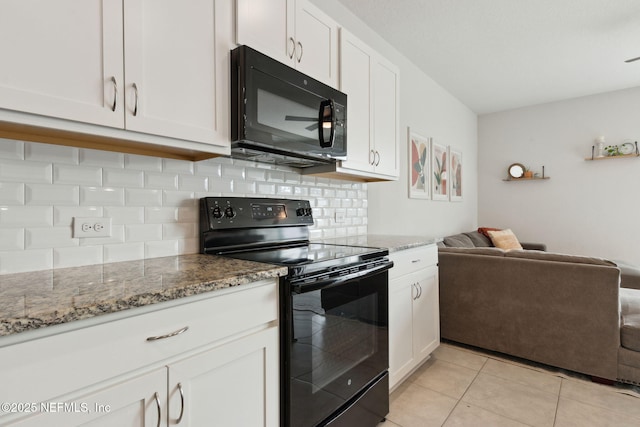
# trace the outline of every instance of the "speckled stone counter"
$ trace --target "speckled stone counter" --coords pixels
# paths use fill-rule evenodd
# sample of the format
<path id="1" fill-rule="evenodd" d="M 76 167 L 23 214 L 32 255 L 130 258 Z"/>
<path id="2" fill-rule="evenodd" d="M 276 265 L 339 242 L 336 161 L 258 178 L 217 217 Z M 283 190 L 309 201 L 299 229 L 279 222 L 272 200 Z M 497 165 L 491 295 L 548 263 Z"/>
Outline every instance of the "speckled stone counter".
<path id="1" fill-rule="evenodd" d="M 421 236 L 378 235 L 372 234 L 364 235 L 321 240 L 326 243 L 361 246 L 388 248 L 390 253 L 394 252 L 437 243 L 440 239 L 432 238 Z"/>
<path id="2" fill-rule="evenodd" d="M 208 255 L 194 254 L 134 261 L 6 275 L 0 275 L 0 337 L 22 332 L 118 312 L 135 307 L 140 307 L 254 282 L 287 274 L 287 268 Z"/>

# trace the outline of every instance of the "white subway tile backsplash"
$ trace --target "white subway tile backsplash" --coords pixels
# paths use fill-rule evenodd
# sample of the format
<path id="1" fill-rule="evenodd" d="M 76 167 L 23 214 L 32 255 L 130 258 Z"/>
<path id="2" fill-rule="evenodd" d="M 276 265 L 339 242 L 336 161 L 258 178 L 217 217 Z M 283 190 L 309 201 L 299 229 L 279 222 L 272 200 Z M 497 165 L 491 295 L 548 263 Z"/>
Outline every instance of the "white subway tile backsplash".
<path id="1" fill-rule="evenodd" d="M 145 258 L 150 258 L 170 256 L 174 256 L 179 254 L 179 245 L 177 240 L 168 240 L 164 241 L 146 242 L 145 245 Z"/>
<path id="2" fill-rule="evenodd" d="M 0 251 L 0 274 L 8 274 L 35 271 L 49 269 L 53 268 L 53 249 L 39 249 L 37 250 L 9 251 Z"/>
<path id="3" fill-rule="evenodd" d="M 168 207 L 156 208 L 150 207 L 145 209 L 145 223 L 152 224 L 159 224 L 177 222 L 178 220 L 178 207 Z"/>
<path id="4" fill-rule="evenodd" d="M 124 168 L 124 154 L 116 152 L 87 149 L 81 149 L 79 155 L 79 162 L 81 165 L 106 167 L 115 168 Z"/>
<path id="5" fill-rule="evenodd" d="M 162 159 L 156 157 L 144 156 L 140 155 L 126 154 L 124 164 L 125 168 L 132 169 L 136 169 L 148 171 L 162 171 Z"/>
<path id="6" fill-rule="evenodd" d="M 21 161 L 2 160 L 0 163 L 0 181 L 4 182 L 39 183 L 52 183 L 52 163 L 33 162 Z"/>
<path id="7" fill-rule="evenodd" d="M 125 189 L 125 205 L 130 206 L 162 206 L 162 190 L 158 189 Z"/>
<path id="8" fill-rule="evenodd" d="M 172 206 L 181 207 L 190 206 L 194 205 L 196 201 L 195 199 L 194 192 L 188 191 L 163 191 L 163 206 L 167 207 Z"/>
<path id="9" fill-rule="evenodd" d="M 25 229 L 25 249 L 38 249 L 62 247 L 70 247 L 79 245 L 78 239 L 72 238 L 72 231 L 71 227 L 31 227 Z"/>
<path id="10" fill-rule="evenodd" d="M 109 169 L 105 168 L 103 171 L 103 186 L 114 187 L 141 188 L 144 186 L 144 175 L 143 171 L 123 169 Z"/>
<path id="11" fill-rule="evenodd" d="M 103 217 L 103 208 L 95 206 L 55 206 L 54 209 L 53 226 L 72 226 L 73 222 L 73 217 Z"/>
<path id="12" fill-rule="evenodd" d="M 103 264 L 103 246 L 99 245 L 93 246 L 84 246 L 60 248 L 53 249 L 53 268 L 60 268 L 90 265 L 99 264 Z"/>
<path id="13" fill-rule="evenodd" d="M 25 197 L 25 184 L 21 183 L 6 183 L 0 182 L 0 205 L 23 205 Z"/>
<path id="14" fill-rule="evenodd" d="M 25 159 L 28 160 L 71 164 L 79 164 L 79 148 L 58 145 L 38 143 L 30 143 L 25 145 Z"/>
<path id="15" fill-rule="evenodd" d="M 144 259 L 144 242 L 133 242 L 135 243 L 113 244 L 104 245 L 104 262 L 107 263 Z"/>
<path id="16" fill-rule="evenodd" d="M 5 139 L 0 138 L 0 158 L 3 158 L 17 160 L 24 160 L 24 142 L 20 141 L 11 140 Z"/>
<path id="17" fill-rule="evenodd" d="M 194 163 L 189 161 L 173 159 L 162 159 L 163 165 L 162 171 L 167 172 L 174 172 L 182 174 L 194 174 Z"/>
<path id="18" fill-rule="evenodd" d="M 179 254 L 190 254 L 199 252 L 199 238 L 192 238 L 188 239 L 182 239 L 178 240 L 178 248 Z"/>
<path id="19" fill-rule="evenodd" d="M 139 224 L 144 223 L 144 207 L 105 207 L 103 216 L 106 217 L 112 218 L 112 224 Z"/>
<path id="20" fill-rule="evenodd" d="M 53 225 L 53 206 L 0 206 L 0 227 L 19 227 L 42 226 L 44 227 Z"/>
<path id="21" fill-rule="evenodd" d="M 124 228 L 125 242 L 136 242 L 154 240 L 162 240 L 162 224 L 134 224 L 132 225 L 125 225 Z"/>
<path id="22" fill-rule="evenodd" d="M 80 205 L 105 205 L 120 206 L 124 205 L 124 190 L 121 188 L 114 188 L 110 187 L 106 188 L 96 187 L 80 187 Z"/>
<path id="23" fill-rule="evenodd" d="M 144 186 L 147 188 L 172 189 L 178 189 L 178 175 L 176 174 L 167 173 L 145 172 L 144 181 Z"/>
<path id="24" fill-rule="evenodd" d="M 199 252 L 199 198 L 210 196 L 243 196 L 308 199 L 313 207 L 316 224 L 310 228 L 310 237 L 314 239 L 367 233 L 367 184 L 303 175 L 291 168 L 220 157 L 198 162 L 158 158 L 0 139 L 0 274 L 14 272 L 140 259 Z M 71 238 L 72 217 L 112 217 L 112 236 L 103 238 Z M 342 209 L 346 214 L 344 222 L 335 223 L 335 209 Z"/>
<path id="25" fill-rule="evenodd" d="M 60 184 L 76 185 L 80 184 L 90 186 L 102 186 L 102 169 L 99 167 L 87 167 L 74 165 L 58 164 L 53 165 L 53 184 Z"/>
<path id="26" fill-rule="evenodd" d="M 25 231 L 23 228 L 0 228 L 0 251 L 17 251 L 25 249 L 24 239 Z"/>
<path id="27" fill-rule="evenodd" d="M 205 176 L 197 176 L 179 175 L 178 180 L 178 186 L 179 190 L 186 191 L 207 191 L 208 187 L 208 178 Z"/>
<path id="28" fill-rule="evenodd" d="M 193 238 L 197 237 L 196 223 L 173 223 L 171 224 L 162 224 L 163 232 L 162 236 L 163 240 L 174 240 L 188 238 Z"/>
<path id="29" fill-rule="evenodd" d="M 79 186 L 63 185 L 29 184 L 25 185 L 25 205 L 56 205 L 75 206 L 79 205 Z"/>

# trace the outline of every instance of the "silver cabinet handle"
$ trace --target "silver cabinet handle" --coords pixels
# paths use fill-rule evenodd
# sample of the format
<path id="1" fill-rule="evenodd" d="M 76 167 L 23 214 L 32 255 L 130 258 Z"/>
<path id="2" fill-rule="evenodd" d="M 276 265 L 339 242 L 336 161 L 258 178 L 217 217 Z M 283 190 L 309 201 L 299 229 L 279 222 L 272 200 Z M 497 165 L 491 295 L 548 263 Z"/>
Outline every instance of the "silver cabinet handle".
<path id="1" fill-rule="evenodd" d="M 288 55 L 291 60 L 295 54 L 295 39 L 294 41 L 293 37 L 289 37 L 289 40 L 291 44 L 291 49 L 289 54 Z"/>
<path id="2" fill-rule="evenodd" d="M 411 263 L 417 263 L 421 262 L 421 259 L 415 259 L 417 260 L 412 260 Z"/>
<path id="3" fill-rule="evenodd" d="M 417 283 L 416 286 L 418 287 L 419 291 L 417 298 L 418 300 L 421 297 L 422 293 L 422 289 L 419 283 Z"/>
<path id="4" fill-rule="evenodd" d="M 136 84 L 137 83 L 133 83 L 133 87 L 135 96 L 135 102 L 134 107 L 133 116 L 137 116 L 138 108 L 138 98 L 139 100 L 138 88 Z"/>
<path id="5" fill-rule="evenodd" d="M 303 55 L 303 47 L 301 43 L 301 42 L 298 41 L 297 44 L 299 46 L 300 50 L 299 56 L 297 56 L 297 62 L 300 63 Z"/>
<path id="6" fill-rule="evenodd" d="M 375 162 L 375 166 L 378 166 L 380 161 L 380 155 L 378 151 L 376 149 L 375 154 L 376 161 Z"/>
<path id="7" fill-rule="evenodd" d="M 148 341 L 154 341 L 169 338 L 183 333 L 187 331 L 190 327 L 186 326 L 178 330 L 164 335 L 154 336 L 152 336 L 145 339 Z"/>
<path id="8" fill-rule="evenodd" d="M 180 414 L 177 419 L 175 424 L 179 424 L 181 421 L 183 417 L 184 411 L 184 396 L 183 389 L 181 383 L 178 383 L 177 386 L 180 393 L 181 407 Z"/>
<path id="9" fill-rule="evenodd" d="M 374 150 L 370 150 L 369 159 L 369 163 L 372 165 L 376 164 L 375 163 L 375 154 Z"/>
<path id="10" fill-rule="evenodd" d="M 112 76 L 111 79 L 110 79 L 113 85 L 114 89 L 114 100 L 111 109 L 114 113 L 117 107 L 117 103 L 118 89 L 116 80 L 114 76 Z"/>
<path id="11" fill-rule="evenodd" d="M 412 285 L 411 283 L 412 289 L 415 288 L 416 292 L 416 296 L 413 296 L 413 289 L 412 292 L 412 299 L 415 300 L 417 299 L 418 291 L 417 287 L 415 283 L 413 283 Z"/>
<path id="12" fill-rule="evenodd" d="M 156 403 L 158 416 L 157 427 L 160 427 L 161 423 L 161 409 L 158 392 L 155 392 L 154 397 Z"/>

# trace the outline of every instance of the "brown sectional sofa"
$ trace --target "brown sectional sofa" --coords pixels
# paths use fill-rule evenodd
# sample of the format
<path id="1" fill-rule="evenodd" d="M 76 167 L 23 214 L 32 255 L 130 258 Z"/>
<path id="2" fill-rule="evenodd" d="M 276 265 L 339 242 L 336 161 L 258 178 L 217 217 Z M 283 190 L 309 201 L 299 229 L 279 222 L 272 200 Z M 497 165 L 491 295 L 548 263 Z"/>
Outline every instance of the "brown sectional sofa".
<path id="1" fill-rule="evenodd" d="M 491 241 L 477 231 L 446 237 L 439 245 L 440 308 L 441 338 L 590 375 L 599 378 L 640 384 L 640 287 L 631 289 L 640 282 L 640 271 L 628 265 L 621 284 L 621 269 L 613 262 L 602 259 L 545 252 L 545 245 L 522 243 L 524 250 L 505 251 L 491 246 Z"/>

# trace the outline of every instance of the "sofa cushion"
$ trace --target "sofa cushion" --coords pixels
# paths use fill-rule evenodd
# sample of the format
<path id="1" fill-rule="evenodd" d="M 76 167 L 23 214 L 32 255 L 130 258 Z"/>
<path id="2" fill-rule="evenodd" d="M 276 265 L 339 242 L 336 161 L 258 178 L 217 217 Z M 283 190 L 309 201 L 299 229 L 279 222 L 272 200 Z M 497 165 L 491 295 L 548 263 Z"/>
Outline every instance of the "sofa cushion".
<path id="1" fill-rule="evenodd" d="M 477 231 L 471 231 L 473 232 L 469 232 L 463 233 L 470 238 L 473 243 L 475 247 L 491 247 L 493 246 L 490 238 L 482 234 Z"/>
<path id="2" fill-rule="evenodd" d="M 549 252 L 545 252 L 534 250 L 525 250 L 521 251 L 511 251 L 505 254 L 505 256 L 519 258 L 524 258 L 543 261 L 552 261 L 559 262 L 578 263 L 605 266 L 611 266 L 615 268 L 616 264 L 612 262 L 602 258 L 571 255 Z"/>
<path id="3" fill-rule="evenodd" d="M 443 243 L 448 247 L 464 247 L 471 248 L 475 247 L 471 239 L 467 235 L 460 233 L 462 234 L 458 234 L 446 237 L 443 239 Z"/>
<path id="4" fill-rule="evenodd" d="M 494 231 L 488 231 L 489 236 L 494 246 L 502 249 L 509 250 L 521 250 L 523 249 L 514 233 L 513 233 L 511 229 L 504 229 L 506 230 Z"/>
<path id="5" fill-rule="evenodd" d="M 640 352 L 640 290 L 620 288 L 621 315 L 621 345 L 627 349 Z"/>
<path id="6" fill-rule="evenodd" d="M 467 254 L 480 255 L 501 256 L 505 256 L 505 251 L 499 248 L 491 247 L 464 248 L 456 247 L 446 247 L 444 248 L 439 248 L 439 253 L 454 253 Z"/>

